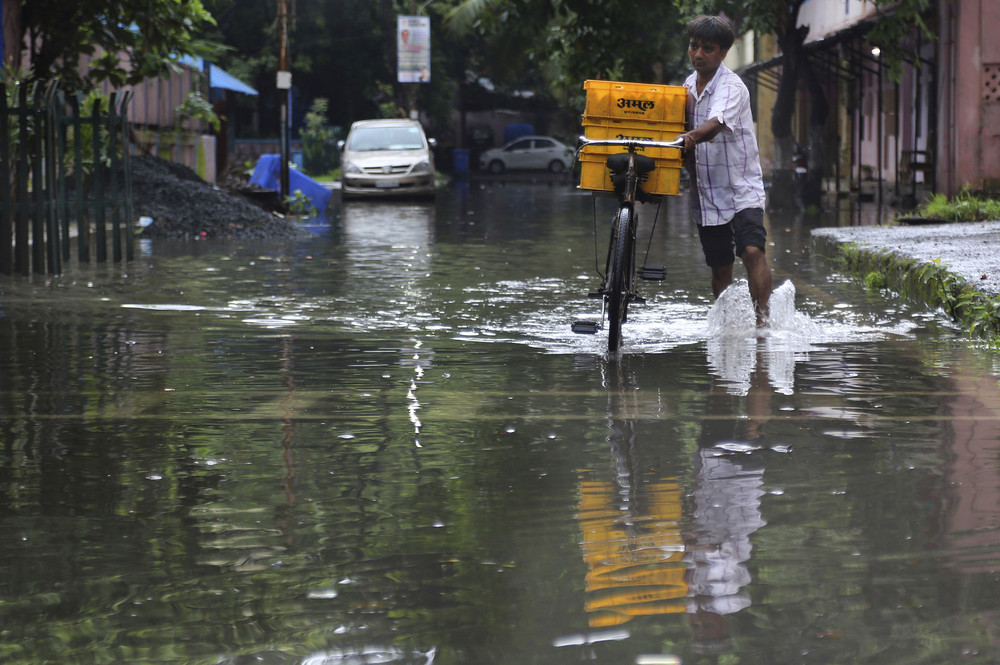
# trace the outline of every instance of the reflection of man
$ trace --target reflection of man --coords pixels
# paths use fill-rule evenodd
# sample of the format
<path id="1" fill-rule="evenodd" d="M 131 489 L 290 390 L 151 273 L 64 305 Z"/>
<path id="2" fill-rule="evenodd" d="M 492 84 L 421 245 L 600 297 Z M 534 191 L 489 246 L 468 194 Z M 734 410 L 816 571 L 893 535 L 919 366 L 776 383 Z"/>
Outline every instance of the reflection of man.
<path id="1" fill-rule="evenodd" d="M 752 580 L 746 565 L 752 553 L 751 534 L 766 524 L 760 512 L 764 468 L 761 448 L 764 437 L 763 425 L 769 414 L 769 387 L 758 371 L 751 379 L 745 407 L 735 409 L 731 419 L 704 419 L 698 449 L 693 459 L 692 527 L 685 539 L 685 561 L 690 565 L 687 572 L 689 625 L 692 629 L 695 650 L 707 652 L 719 652 L 729 649 L 728 623 L 726 617 L 749 606 L 752 601 L 743 589 Z M 728 395 L 725 399 L 742 401 L 743 397 Z M 752 451 L 732 454 L 732 449 Z"/>
<path id="2" fill-rule="evenodd" d="M 750 605 L 750 600 L 741 590 L 751 579 L 744 563 L 751 557 L 750 535 L 765 523 L 760 514 L 760 503 L 763 468 L 759 453 L 730 455 L 713 448 L 700 448 L 695 457 L 694 466 L 695 487 L 691 494 L 694 502 L 692 520 L 694 526 L 687 543 L 687 560 L 694 565 L 688 570 L 689 596 L 689 610 L 702 610 L 724 615 L 736 612 Z"/>

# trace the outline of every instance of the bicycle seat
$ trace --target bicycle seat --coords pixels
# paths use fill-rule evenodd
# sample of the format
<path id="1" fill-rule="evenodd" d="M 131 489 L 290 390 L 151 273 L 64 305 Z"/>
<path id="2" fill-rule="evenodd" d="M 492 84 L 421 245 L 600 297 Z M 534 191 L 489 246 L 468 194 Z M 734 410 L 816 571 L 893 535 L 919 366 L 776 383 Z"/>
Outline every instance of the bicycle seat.
<path id="1" fill-rule="evenodd" d="M 612 154 L 607 157 L 606 163 L 608 167 L 612 172 L 617 173 L 625 172 L 628 167 L 628 153 Z M 650 157 L 642 155 L 636 155 L 636 170 L 639 175 L 647 174 L 653 171 L 655 167 L 655 160 Z"/>
<path id="2" fill-rule="evenodd" d="M 624 196 L 627 181 L 628 153 L 609 155 L 606 162 L 611 172 L 611 178 L 615 191 L 620 199 Z M 649 156 L 636 155 L 636 170 L 639 183 L 635 195 L 637 201 L 645 203 L 658 201 L 658 196 L 646 193 L 642 188 L 642 183 L 646 180 L 645 176 L 655 169 L 655 160 Z"/>

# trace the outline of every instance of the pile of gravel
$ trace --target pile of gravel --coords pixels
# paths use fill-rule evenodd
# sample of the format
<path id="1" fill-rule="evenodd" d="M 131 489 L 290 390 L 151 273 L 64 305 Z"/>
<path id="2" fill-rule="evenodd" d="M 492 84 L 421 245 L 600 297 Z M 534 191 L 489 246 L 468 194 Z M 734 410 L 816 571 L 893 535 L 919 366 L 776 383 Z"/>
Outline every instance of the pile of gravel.
<path id="1" fill-rule="evenodd" d="M 133 208 L 135 217 L 147 216 L 154 221 L 143 230 L 143 237 L 180 239 L 203 238 L 258 239 L 275 238 L 298 238 L 311 235 L 293 222 L 263 208 L 241 195 L 216 188 L 204 181 L 188 167 L 153 156 L 139 155 L 131 157 Z"/>

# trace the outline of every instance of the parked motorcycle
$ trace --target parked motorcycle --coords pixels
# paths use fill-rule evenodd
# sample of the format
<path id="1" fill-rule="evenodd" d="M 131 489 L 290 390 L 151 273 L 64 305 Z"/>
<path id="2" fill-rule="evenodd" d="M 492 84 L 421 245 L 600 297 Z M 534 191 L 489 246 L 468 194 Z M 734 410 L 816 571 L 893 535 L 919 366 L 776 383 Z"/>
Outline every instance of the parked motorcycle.
<path id="1" fill-rule="evenodd" d="M 808 171 L 808 150 L 796 142 L 792 158 L 792 165 L 794 174 L 793 178 L 801 194 L 801 188 L 805 183 Z"/>
<path id="2" fill-rule="evenodd" d="M 792 177 L 795 195 L 802 205 L 805 205 L 808 173 L 808 150 L 796 142 L 792 157 Z"/>

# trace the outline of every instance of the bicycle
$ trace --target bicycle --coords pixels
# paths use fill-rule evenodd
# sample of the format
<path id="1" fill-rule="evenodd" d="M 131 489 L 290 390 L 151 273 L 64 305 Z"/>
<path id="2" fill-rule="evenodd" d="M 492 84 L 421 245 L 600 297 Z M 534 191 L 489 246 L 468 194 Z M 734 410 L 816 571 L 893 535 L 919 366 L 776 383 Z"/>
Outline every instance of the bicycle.
<path id="1" fill-rule="evenodd" d="M 602 299 L 601 321 L 575 321 L 572 325 L 573 332 L 583 334 L 596 334 L 607 320 L 608 326 L 608 352 L 615 353 L 619 350 L 622 342 L 621 326 L 627 319 L 628 304 L 646 302 L 638 295 L 636 276 L 646 280 L 663 281 L 666 277 L 666 267 L 661 265 L 643 265 L 636 268 L 635 247 L 638 223 L 635 202 L 659 202 L 662 196 L 643 192 L 642 185 L 656 166 L 653 158 L 637 154 L 637 150 L 645 148 L 683 148 L 683 140 L 677 139 L 668 142 L 630 139 L 591 139 L 581 136 L 578 141 L 578 152 L 587 146 L 617 146 L 626 148 L 627 152 L 609 155 L 606 160 L 620 205 L 612 221 L 611 232 L 604 274 L 597 268 L 602 284 L 597 291 L 589 293 L 589 297 Z"/>

